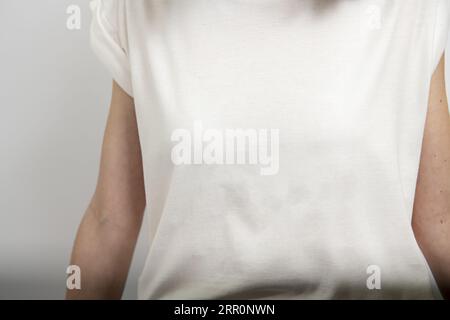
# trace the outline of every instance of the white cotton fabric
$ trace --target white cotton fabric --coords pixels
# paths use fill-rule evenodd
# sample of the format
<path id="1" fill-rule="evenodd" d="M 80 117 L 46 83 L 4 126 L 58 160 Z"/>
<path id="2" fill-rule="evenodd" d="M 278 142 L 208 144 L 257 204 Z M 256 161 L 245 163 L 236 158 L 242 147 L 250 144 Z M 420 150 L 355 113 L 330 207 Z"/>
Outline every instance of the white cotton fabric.
<path id="1" fill-rule="evenodd" d="M 134 98 L 142 150 L 150 229 L 150 250 L 139 283 L 139 299 L 344 299 L 439 298 L 432 275 L 415 239 L 411 225 L 413 203 L 431 76 L 443 53 L 449 30 L 449 0 L 152 0 L 93 0 L 92 47 L 119 85 Z M 273 175 L 260 175 L 260 166 L 252 164 L 221 165 L 217 164 L 175 165 L 171 158 L 173 131 L 179 128 L 191 129 L 197 120 L 207 129 L 279 129 L 279 172 Z M 374 270 L 379 270 L 381 288 L 369 289 L 367 283 Z"/>

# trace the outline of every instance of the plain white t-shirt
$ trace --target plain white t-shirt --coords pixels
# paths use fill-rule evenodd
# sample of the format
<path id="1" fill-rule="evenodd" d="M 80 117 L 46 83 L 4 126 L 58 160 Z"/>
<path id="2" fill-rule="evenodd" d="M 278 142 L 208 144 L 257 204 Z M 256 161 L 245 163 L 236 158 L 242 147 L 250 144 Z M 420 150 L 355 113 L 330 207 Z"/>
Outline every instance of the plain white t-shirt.
<path id="1" fill-rule="evenodd" d="M 139 283 L 139 299 L 275 299 L 430 298 L 439 297 L 432 275 L 415 239 L 411 225 L 413 202 L 431 77 L 443 53 L 448 34 L 450 5 L 448 0 L 141 0 L 97 0 L 92 3 L 94 15 L 91 32 L 92 47 L 119 85 L 134 98 L 142 152 L 150 229 L 150 249 Z"/>

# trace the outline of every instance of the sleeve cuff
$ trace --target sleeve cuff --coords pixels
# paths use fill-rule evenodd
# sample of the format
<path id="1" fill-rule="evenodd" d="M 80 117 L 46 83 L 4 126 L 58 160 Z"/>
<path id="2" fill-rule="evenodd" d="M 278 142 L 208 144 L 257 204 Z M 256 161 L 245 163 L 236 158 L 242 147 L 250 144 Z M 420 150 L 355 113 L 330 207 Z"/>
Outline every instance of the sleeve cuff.
<path id="1" fill-rule="evenodd" d="M 112 30 L 110 23 L 106 20 L 104 10 L 103 4 L 101 0 L 95 0 L 91 2 L 91 9 L 93 14 L 93 18 L 90 31 L 91 47 L 93 51 L 110 73 L 119 86 L 129 95 L 133 96 L 132 84 L 130 67 L 128 57 L 125 51 L 117 41 L 117 34 L 115 30 Z"/>

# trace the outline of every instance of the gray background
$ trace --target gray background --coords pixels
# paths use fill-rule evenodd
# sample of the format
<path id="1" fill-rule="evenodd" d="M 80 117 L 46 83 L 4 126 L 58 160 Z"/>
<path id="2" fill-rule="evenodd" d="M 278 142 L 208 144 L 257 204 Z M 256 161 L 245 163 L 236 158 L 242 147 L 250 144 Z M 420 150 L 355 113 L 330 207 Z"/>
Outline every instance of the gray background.
<path id="1" fill-rule="evenodd" d="M 97 174 L 101 142 L 108 109 L 111 83 L 110 77 L 91 52 L 88 40 L 90 17 L 89 0 L 0 0 L 0 101 L 1 105 L 0 134 L 0 299 L 63 299 L 65 290 L 66 268 L 78 224 L 94 190 Z M 144 220 L 144 227 L 142 231 L 125 294 L 125 298 L 136 299 L 137 279 L 144 262 L 146 247 L 146 224 Z M 69 31 L 66 27 L 66 8 L 72 4 L 78 4 L 82 9 L 82 29 L 77 31 Z"/>
<path id="2" fill-rule="evenodd" d="M 70 252 L 78 225 L 94 190 L 97 176 L 101 142 L 108 110 L 111 88 L 111 78 L 89 48 L 89 27 L 91 16 L 88 0 L 0 0 L 0 183 L 0 299 L 63 299 L 65 290 L 66 268 L 69 263 Z M 137 279 L 144 262 L 145 245 L 142 237 L 146 232 L 145 224 L 126 289 L 125 298 L 136 299 Z M 73 3 L 82 7 L 81 30 L 69 31 L 66 27 L 66 8 Z"/>

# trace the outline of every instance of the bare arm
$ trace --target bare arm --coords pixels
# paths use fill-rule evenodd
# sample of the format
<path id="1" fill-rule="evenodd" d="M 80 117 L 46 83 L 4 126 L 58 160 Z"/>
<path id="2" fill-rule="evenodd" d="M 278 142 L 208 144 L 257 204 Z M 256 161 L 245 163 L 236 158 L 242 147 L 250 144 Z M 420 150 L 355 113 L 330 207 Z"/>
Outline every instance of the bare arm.
<path id="1" fill-rule="evenodd" d="M 413 218 L 413 226 L 416 238 L 430 266 L 442 293 L 445 299 L 450 299 L 450 120 L 445 89 L 444 64 L 444 57 L 440 63 L 432 78 L 427 118 L 423 143 L 420 167 L 415 200 Z"/>
<path id="2" fill-rule="evenodd" d="M 145 204 L 145 196 L 142 167 L 141 153 L 133 100 L 114 82 L 110 111 L 104 137 L 99 175 L 96 190 L 79 228 L 72 254 L 71 264 L 79 266 L 81 270 L 81 290 L 68 290 L 66 295 L 67 299 L 119 299 L 122 295 L 142 221 Z"/>

